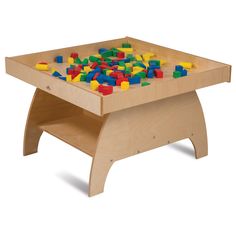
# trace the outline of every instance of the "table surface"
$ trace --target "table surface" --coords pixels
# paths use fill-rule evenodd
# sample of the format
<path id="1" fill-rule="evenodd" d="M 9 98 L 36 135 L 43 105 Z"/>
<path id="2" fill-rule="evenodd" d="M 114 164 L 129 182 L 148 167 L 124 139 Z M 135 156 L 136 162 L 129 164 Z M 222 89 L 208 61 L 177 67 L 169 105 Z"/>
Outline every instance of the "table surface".
<path id="1" fill-rule="evenodd" d="M 33 85 L 47 92 L 85 109 L 97 115 L 101 116 L 108 113 L 169 97 L 184 93 L 208 86 L 223 82 L 230 82 L 231 66 L 226 64 L 189 54 L 128 37 L 102 42 L 60 49 L 7 58 L 6 59 L 6 69 L 9 74 Z M 66 82 L 52 76 L 49 72 L 39 71 L 34 68 L 36 63 L 40 61 L 47 61 L 51 67 L 55 68 L 64 75 L 68 63 L 58 64 L 53 62 L 56 55 L 61 55 L 67 58 L 71 52 L 78 52 L 81 58 L 84 58 L 97 53 L 99 48 L 103 47 L 107 48 L 120 47 L 123 42 L 127 42 L 131 43 L 134 50 L 134 54 L 142 54 L 146 52 L 153 52 L 156 56 L 152 59 L 158 59 L 165 60 L 167 63 L 160 68 L 164 71 L 164 79 L 148 79 L 150 85 L 143 87 L 140 85 L 131 85 L 129 90 L 123 91 L 118 87 L 114 87 L 114 91 L 112 95 L 104 96 L 99 92 L 91 90 L 88 83 L 80 82 L 76 83 L 72 82 Z M 188 76 L 175 79 L 172 76 L 175 65 L 182 61 L 188 61 L 193 63 L 194 67 L 188 71 Z"/>

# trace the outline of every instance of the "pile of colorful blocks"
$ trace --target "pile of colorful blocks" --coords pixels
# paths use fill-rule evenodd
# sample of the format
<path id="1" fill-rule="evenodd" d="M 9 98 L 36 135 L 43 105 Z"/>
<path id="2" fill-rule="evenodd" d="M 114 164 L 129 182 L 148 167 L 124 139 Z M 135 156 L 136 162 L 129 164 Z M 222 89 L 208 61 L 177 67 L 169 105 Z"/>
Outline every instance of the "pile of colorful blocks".
<path id="1" fill-rule="evenodd" d="M 155 55 L 151 52 L 140 55 L 133 55 L 133 49 L 129 43 L 123 43 L 122 47 L 109 49 L 105 48 L 101 48 L 98 50 L 98 54 L 89 56 L 89 58 L 80 59 L 78 53 L 73 52 L 67 59 L 68 66 L 66 69 L 66 77 L 62 76 L 58 71 L 54 70 L 52 71 L 52 75 L 66 81 L 73 82 L 85 82 L 90 83 L 90 89 L 100 91 L 104 96 L 113 93 L 113 86 L 120 86 L 121 90 L 125 90 L 129 89 L 129 85 L 136 84 L 140 84 L 144 86 L 151 84 L 142 80 L 146 78 L 156 78 L 160 79 L 163 78 L 163 72 L 161 69 L 161 61 L 152 59 Z M 58 63 L 63 63 L 63 56 L 57 56 L 54 60 Z"/>
<path id="2" fill-rule="evenodd" d="M 113 93 L 113 86 L 119 86 L 123 90 L 127 90 L 133 84 L 141 84 L 142 87 L 151 84 L 146 80 L 155 78 L 159 79 L 163 79 L 163 72 L 160 67 L 166 62 L 162 60 L 153 59 L 155 53 L 149 52 L 139 55 L 133 55 L 133 49 L 130 43 L 122 43 L 121 48 L 113 48 L 109 49 L 105 48 L 100 48 L 97 53 L 81 60 L 77 52 L 72 52 L 66 61 L 68 66 L 65 72 L 65 77 L 55 69 L 49 69 L 49 66 L 47 62 L 36 63 L 36 69 L 43 71 L 51 70 L 51 75 L 67 82 L 86 82 L 90 84 L 91 90 L 101 92 L 104 96 Z M 187 69 L 192 68 L 192 63 L 186 62 L 181 62 L 175 66 L 175 70 L 173 73 L 173 78 L 178 78 L 187 75 Z M 55 62 L 60 64 L 64 62 L 63 56 L 59 55 L 55 57 Z"/>

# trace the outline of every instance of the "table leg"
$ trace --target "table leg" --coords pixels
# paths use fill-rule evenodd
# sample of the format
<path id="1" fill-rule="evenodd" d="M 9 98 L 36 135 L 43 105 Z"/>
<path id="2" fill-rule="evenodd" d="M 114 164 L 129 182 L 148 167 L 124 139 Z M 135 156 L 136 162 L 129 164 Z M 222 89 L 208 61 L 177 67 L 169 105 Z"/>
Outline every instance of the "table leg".
<path id="1" fill-rule="evenodd" d="M 77 114 L 83 110 L 74 105 L 54 96 L 43 91 L 39 89 L 36 89 L 35 93 L 32 100 L 27 119 L 26 123 L 24 136 L 23 153 L 24 156 L 32 154 L 37 152 L 38 146 L 39 141 L 43 131 L 40 127 L 40 124 L 44 123 L 70 116 Z"/>
<path id="2" fill-rule="evenodd" d="M 90 176 L 90 180 L 89 197 L 102 192 L 103 192 L 106 177 L 111 166 L 114 162 L 123 158 L 130 156 L 183 139 L 188 138 L 191 140 L 195 149 L 195 154 L 196 158 L 202 157 L 207 155 L 207 135 L 203 112 L 197 95 L 195 91 L 185 94 L 179 95 L 158 101 L 126 109 L 109 114 L 103 123 L 98 139 L 96 151 L 93 161 Z"/>

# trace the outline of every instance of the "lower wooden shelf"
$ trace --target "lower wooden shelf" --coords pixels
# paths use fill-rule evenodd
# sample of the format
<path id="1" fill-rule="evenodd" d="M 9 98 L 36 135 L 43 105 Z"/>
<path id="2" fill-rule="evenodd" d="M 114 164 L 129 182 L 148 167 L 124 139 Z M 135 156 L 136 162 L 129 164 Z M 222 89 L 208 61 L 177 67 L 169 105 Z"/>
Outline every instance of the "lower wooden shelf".
<path id="1" fill-rule="evenodd" d="M 75 147 L 89 155 L 93 157 L 95 155 L 97 139 L 101 128 L 102 123 L 95 119 L 89 117 L 85 115 L 76 115 L 78 116 L 68 117 L 53 121 L 40 124 L 40 128 L 50 134 Z"/>

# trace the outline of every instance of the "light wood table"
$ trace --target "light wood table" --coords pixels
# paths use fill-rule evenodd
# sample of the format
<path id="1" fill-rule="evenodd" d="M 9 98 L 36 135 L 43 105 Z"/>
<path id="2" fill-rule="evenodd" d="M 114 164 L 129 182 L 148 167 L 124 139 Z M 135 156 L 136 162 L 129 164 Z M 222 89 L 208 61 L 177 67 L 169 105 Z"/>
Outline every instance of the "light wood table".
<path id="1" fill-rule="evenodd" d="M 24 134 L 24 156 L 37 152 L 39 140 L 44 131 L 83 151 L 93 158 L 89 184 L 89 197 L 103 192 L 105 182 L 109 169 L 115 161 L 158 147 L 184 139 L 189 138 L 193 144 L 196 158 L 206 156 L 208 151 L 206 127 L 202 108 L 195 90 L 222 82 L 230 82 L 231 66 L 211 60 L 163 47 L 132 38 L 128 37 L 119 39 L 73 47 L 6 58 L 6 70 L 8 74 L 34 85 L 36 89 L 29 112 Z M 112 95 L 104 96 L 96 91 L 91 91 L 87 83 L 79 83 L 65 82 L 52 76 L 46 72 L 37 71 L 34 67 L 38 61 L 49 61 L 53 67 L 55 56 L 61 55 L 66 58 L 74 51 L 79 52 L 80 57 L 86 57 L 92 54 L 96 54 L 99 48 L 103 47 L 107 48 L 120 47 L 122 42 L 127 42 L 131 43 L 136 53 L 153 52 L 159 58 L 167 61 L 166 65 L 161 66 L 165 75 L 164 79 L 147 80 L 152 83 L 148 86 L 133 85 L 128 91 L 121 91 L 117 87 Z M 173 67 L 181 61 L 191 61 L 195 67 L 189 71 L 189 76 L 176 79 L 172 77 Z M 63 63 L 60 70 L 65 70 Z"/>

